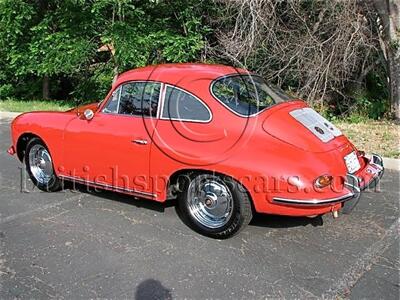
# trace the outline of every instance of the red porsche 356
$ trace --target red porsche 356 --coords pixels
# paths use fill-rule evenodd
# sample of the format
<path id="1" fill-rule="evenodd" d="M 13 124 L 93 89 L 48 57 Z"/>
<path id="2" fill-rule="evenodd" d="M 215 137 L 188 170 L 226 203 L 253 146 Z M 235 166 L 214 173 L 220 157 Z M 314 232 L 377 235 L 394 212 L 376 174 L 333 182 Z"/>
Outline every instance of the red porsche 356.
<path id="1" fill-rule="evenodd" d="M 225 238 L 234 234 L 251 221 L 253 212 L 295 216 L 314 216 L 339 211 L 350 212 L 357 202 L 363 189 L 377 182 L 384 172 L 382 159 L 376 154 L 367 156 L 356 148 L 335 126 L 299 99 L 293 99 L 258 76 L 245 70 L 221 65 L 195 64 L 166 64 L 135 69 L 120 75 L 104 101 L 80 107 L 64 112 L 31 112 L 20 115 L 12 123 L 12 145 L 8 151 L 24 163 L 32 181 L 40 189 L 52 192 L 62 188 L 64 179 L 162 202 L 177 197 L 181 211 L 195 230 L 212 237 Z"/>

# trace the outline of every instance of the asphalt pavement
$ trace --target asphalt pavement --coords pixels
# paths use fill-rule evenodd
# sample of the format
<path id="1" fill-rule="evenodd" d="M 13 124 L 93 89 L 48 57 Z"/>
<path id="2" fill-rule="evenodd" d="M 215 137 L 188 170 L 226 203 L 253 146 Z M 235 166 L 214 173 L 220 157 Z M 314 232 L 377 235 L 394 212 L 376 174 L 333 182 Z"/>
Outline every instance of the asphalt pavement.
<path id="1" fill-rule="evenodd" d="M 303 298 L 340 298 L 399 299 L 399 172 L 388 170 L 382 179 L 381 192 L 365 193 L 352 214 L 333 219 L 330 214 L 316 219 L 258 215 L 239 235 L 227 240 L 214 240 L 195 233 L 180 220 L 173 203 L 162 204 L 110 192 L 89 192 L 82 188 L 78 191 L 68 190 L 56 193 L 42 193 L 21 179 L 21 166 L 14 157 L 9 156 L 6 151 L 10 143 L 8 120 L 0 119 L 0 299 L 29 298 L 105 298 L 154 299 L 209 298 L 228 299 Z"/>

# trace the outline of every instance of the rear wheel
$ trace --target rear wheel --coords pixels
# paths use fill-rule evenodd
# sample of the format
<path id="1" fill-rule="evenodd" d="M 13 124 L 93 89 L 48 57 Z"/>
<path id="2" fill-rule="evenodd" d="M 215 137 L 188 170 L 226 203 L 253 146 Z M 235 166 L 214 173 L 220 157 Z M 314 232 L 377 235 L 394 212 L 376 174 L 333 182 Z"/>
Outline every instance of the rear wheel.
<path id="1" fill-rule="evenodd" d="M 250 200 L 246 192 L 243 187 L 233 180 L 227 177 L 210 174 L 198 174 L 190 176 L 179 199 L 179 205 L 181 210 L 191 226 L 200 233 L 215 238 L 227 238 L 237 233 L 252 220 L 252 210 Z"/>
<path id="2" fill-rule="evenodd" d="M 52 159 L 49 151 L 44 143 L 38 138 L 32 138 L 27 144 L 25 153 L 24 158 L 26 169 L 33 183 L 41 190 L 49 192 L 57 191 L 61 189 L 62 183 L 60 179 L 56 176 L 54 171 Z"/>

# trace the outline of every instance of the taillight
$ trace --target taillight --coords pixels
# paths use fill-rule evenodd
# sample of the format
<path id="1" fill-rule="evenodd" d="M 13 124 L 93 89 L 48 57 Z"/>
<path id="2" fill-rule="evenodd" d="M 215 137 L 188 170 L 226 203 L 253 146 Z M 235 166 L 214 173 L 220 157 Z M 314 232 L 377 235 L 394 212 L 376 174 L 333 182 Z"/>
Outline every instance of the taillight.
<path id="1" fill-rule="evenodd" d="M 318 188 L 323 188 L 328 186 L 332 183 L 333 179 L 333 177 L 329 175 L 321 175 L 323 176 L 319 176 L 315 181 L 314 185 Z"/>

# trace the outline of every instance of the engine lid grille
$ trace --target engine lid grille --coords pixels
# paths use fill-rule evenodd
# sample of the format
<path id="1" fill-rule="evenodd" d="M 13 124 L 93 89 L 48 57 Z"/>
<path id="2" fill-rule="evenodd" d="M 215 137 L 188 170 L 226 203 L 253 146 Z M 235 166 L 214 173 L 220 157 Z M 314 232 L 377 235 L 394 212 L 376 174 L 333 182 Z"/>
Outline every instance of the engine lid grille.
<path id="1" fill-rule="evenodd" d="M 323 142 L 326 143 L 337 137 L 342 135 L 342 132 L 334 125 L 319 114 L 311 108 L 303 108 L 294 110 L 289 113 L 290 115 L 304 126 Z"/>

